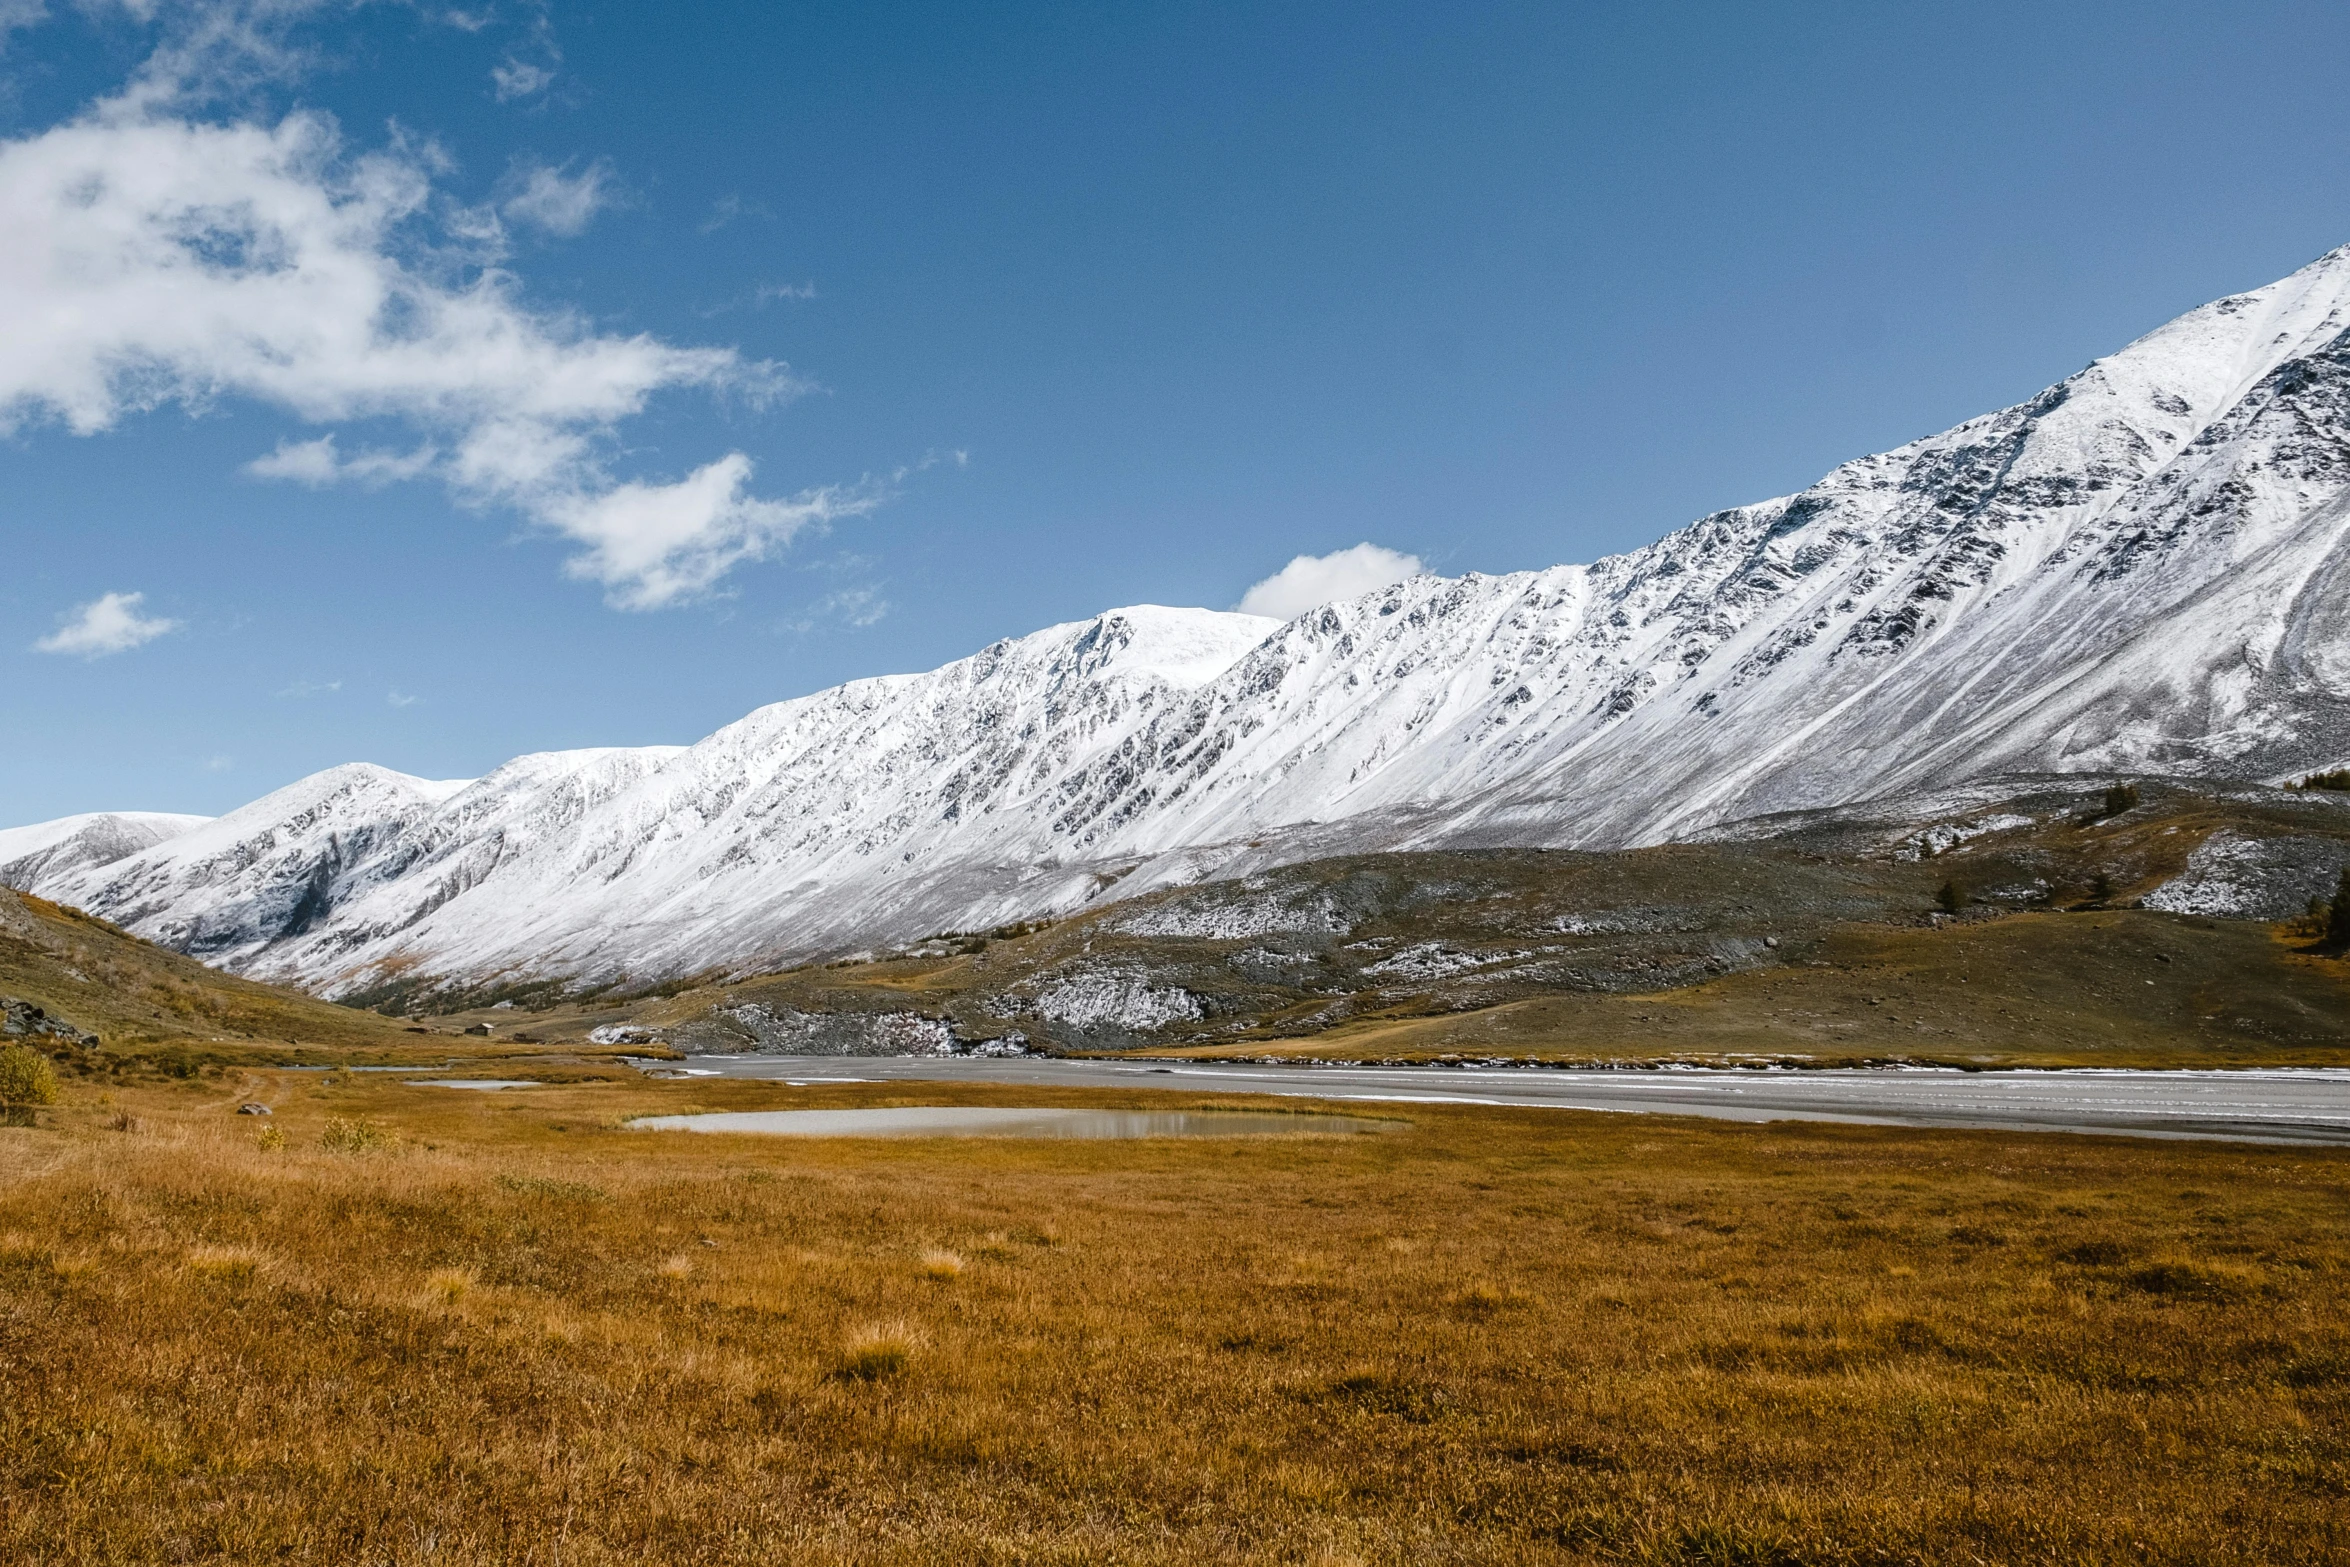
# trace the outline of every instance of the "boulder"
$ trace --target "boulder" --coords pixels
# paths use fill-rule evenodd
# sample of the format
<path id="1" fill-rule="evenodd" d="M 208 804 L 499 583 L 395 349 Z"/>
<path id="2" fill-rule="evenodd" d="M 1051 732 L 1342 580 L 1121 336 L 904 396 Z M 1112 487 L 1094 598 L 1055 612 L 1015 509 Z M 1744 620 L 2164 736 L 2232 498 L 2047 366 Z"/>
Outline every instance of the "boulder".
<path id="1" fill-rule="evenodd" d="M 65 1020 L 51 1015 L 40 1005 L 17 998 L 0 998 L 0 1036 L 34 1039 L 53 1038 L 85 1048 L 96 1048 L 100 1041 L 96 1034 L 86 1032 Z"/>

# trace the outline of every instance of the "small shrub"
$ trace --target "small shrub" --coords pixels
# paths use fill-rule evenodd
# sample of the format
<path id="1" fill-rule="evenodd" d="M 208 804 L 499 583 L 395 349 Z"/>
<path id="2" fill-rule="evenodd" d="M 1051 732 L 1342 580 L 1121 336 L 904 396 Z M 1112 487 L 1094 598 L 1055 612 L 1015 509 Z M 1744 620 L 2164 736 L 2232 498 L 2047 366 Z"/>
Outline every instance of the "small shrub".
<path id="1" fill-rule="evenodd" d="M 263 1128 L 257 1139 L 257 1145 L 263 1152 L 275 1152 L 283 1150 L 286 1146 L 286 1137 L 281 1129 L 273 1125 Z"/>
<path id="2" fill-rule="evenodd" d="M 951 1282 L 960 1277 L 966 1266 L 965 1260 L 955 1252 L 935 1248 L 924 1251 L 921 1255 L 917 1272 L 925 1279 L 939 1283 Z"/>
<path id="3" fill-rule="evenodd" d="M 2098 872 L 2093 876 L 2090 887 L 2091 900 L 2100 903 L 2108 901 L 2114 896 L 2115 887 L 2110 875 L 2104 872 Z"/>
<path id="4" fill-rule="evenodd" d="M 872 1383 L 895 1378 L 907 1370 L 919 1345 L 918 1337 L 904 1323 L 869 1326 L 849 1340 L 834 1368 L 834 1375 L 840 1379 Z"/>
<path id="5" fill-rule="evenodd" d="M 54 1068 L 46 1057 L 18 1044 L 0 1050 L 0 1123 L 23 1126 L 32 1124 L 34 1109 L 56 1103 L 57 1083 Z"/>
<path id="6" fill-rule="evenodd" d="M 2326 928 L 2326 939 L 2329 945 L 2350 950 L 2350 866 L 2344 866 L 2336 893 L 2329 906 Z"/>
<path id="7" fill-rule="evenodd" d="M 334 1117 L 328 1120 L 320 1138 L 320 1147 L 331 1152 L 358 1154 L 378 1151 L 390 1146 L 391 1138 L 382 1127 L 369 1120 Z"/>
<path id="8" fill-rule="evenodd" d="M 1943 912 L 1955 915 L 1965 907 L 1967 900 L 1965 893 L 1954 880 L 1946 880 L 1936 895 L 1936 902 Z"/>
<path id="9" fill-rule="evenodd" d="M 2140 794 L 2135 786 L 2123 783 L 2115 783 L 2105 792 L 2101 814 L 2105 818 L 2115 817 L 2135 808 L 2140 804 Z"/>
<path id="10" fill-rule="evenodd" d="M 133 1134 L 143 1131 L 144 1127 L 142 1120 L 127 1110 L 118 1109 L 109 1116 L 105 1123 L 107 1129 L 120 1133 Z"/>

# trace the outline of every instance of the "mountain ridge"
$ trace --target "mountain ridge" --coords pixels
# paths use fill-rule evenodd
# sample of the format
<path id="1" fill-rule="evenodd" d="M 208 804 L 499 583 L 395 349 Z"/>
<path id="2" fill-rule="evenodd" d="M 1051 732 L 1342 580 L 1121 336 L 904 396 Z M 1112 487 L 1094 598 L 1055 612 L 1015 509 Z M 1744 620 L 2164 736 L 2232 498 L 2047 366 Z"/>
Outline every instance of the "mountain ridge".
<path id="1" fill-rule="evenodd" d="M 1421 577 L 1287 621 L 1143 605 L 1005 640 L 926 674 L 870 678 L 760 709 L 691 747 L 545 753 L 464 783 L 430 784 L 359 764 L 314 776 L 218 820 L 104 862 L 34 868 L 29 887 L 231 968 L 348 997 L 563 977 L 597 985 L 766 967 L 938 929 L 996 925 L 1281 855 L 1435 848 L 1466 842 L 1607 848 L 1686 837 L 1744 818 L 2010 774 L 2160 773 L 2226 779 L 2280 778 L 2350 759 L 2350 246 L 2272 285 L 2195 309 L 2024 402 L 1836 469 L 1803 492 L 1712 514 L 1639 551 L 1508 576 Z"/>

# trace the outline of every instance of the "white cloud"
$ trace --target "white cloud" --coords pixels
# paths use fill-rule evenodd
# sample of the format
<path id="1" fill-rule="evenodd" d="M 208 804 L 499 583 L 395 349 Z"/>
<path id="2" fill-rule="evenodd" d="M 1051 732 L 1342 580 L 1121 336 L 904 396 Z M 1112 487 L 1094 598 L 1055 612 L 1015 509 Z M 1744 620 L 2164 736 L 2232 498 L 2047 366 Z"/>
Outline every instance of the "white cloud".
<path id="1" fill-rule="evenodd" d="M 1250 587 L 1237 607 L 1243 612 L 1287 620 L 1327 603 L 1368 593 L 1420 573 L 1424 569 L 1418 557 L 1367 543 L 1321 556 L 1296 556 L 1282 570 Z"/>
<path id="2" fill-rule="evenodd" d="M 142 618 L 137 612 L 144 598 L 143 593 L 109 593 L 74 610 L 57 632 L 33 644 L 37 651 L 94 658 L 128 651 L 178 628 L 179 622 L 166 618 Z"/>
<path id="3" fill-rule="evenodd" d="M 532 96 L 544 90 L 554 80 L 555 72 L 552 66 L 534 63 L 510 56 L 506 61 L 492 69 L 491 74 L 496 97 L 501 103 Z"/>
<path id="4" fill-rule="evenodd" d="M 304 442 L 281 441 L 272 452 L 245 465 L 245 472 L 255 477 L 293 481 L 318 489 L 345 480 L 373 487 L 430 474 L 441 453 L 429 444 L 406 454 L 366 449 L 347 459 L 340 455 L 332 434 Z"/>
<path id="5" fill-rule="evenodd" d="M 829 489 L 806 492 L 787 501 L 764 500 L 744 493 L 753 464 L 737 452 L 712 462 L 673 484 L 626 483 L 579 501 L 558 516 L 563 532 L 592 546 L 565 564 L 569 574 L 606 584 L 611 601 L 623 608 L 649 608 L 706 593 L 733 565 L 768 554 L 806 527 L 874 505 L 876 492 Z"/>
<path id="6" fill-rule="evenodd" d="M 275 694 L 280 699 L 305 699 L 313 696 L 338 693 L 342 686 L 342 681 L 314 682 L 304 680 L 296 682 Z"/>
<path id="7" fill-rule="evenodd" d="M 598 159 L 575 175 L 553 167 L 535 166 L 520 174 L 519 188 L 502 202 L 499 209 L 510 221 L 536 227 L 556 236 L 569 237 L 582 233 L 598 211 L 612 204 L 612 171 L 609 164 Z"/>
<path id="8" fill-rule="evenodd" d="M 401 709 L 417 705 L 422 699 L 416 696 L 402 693 L 395 688 L 387 692 L 386 700 L 388 705 L 396 709 Z"/>
<path id="9" fill-rule="evenodd" d="M 728 569 L 779 546 L 801 527 L 870 509 L 882 496 L 875 486 L 812 489 L 784 500 L 749 493 L 750 459 L 728 453 L 671 482 L 613 474 L 618 427 L 664 390 L 701 388 L 765 404 L 804 389 L 783 365 L 745 360 L 732 350 L 599 332 L 577 317 L 528 305 L 504 263 L 498 222 L 436 193 L 437 152 L 398 141 L 377 152 L 351 153 L 327 117 L 297 112 L 273 123 L 204 120 L 189 109 L 198 81 L 226 81 L 238 47 L 273 70 L 290 57 L 258 22 L 227 9 L 156 53 L 129 90 L 54 128 L 0 144 L 0 375 L 0 434 L 46 419 L 87 435 L 161 405 L 253 399 L 317 426 L 391 418 L 419 433 L 413 450 L 338 453 L 333 434 L 282 444 L 247 471 L 317 485 L 435 477 L 469 507 L 503 506 L 585 547 L 569 572 L 603 584 L 613 605 L 650 610 L 708 592 Z M 604 188 L 595 168 L 526 185 L 515 199 L 542 226 L 583 221 Z"/>
<path id="10" fill-rule="evenodd" d="M 200 764 L 203 771 L 217 773 L 231 771 L 234 765 L 232 758 L 224 754 L 215 754 Z"/>

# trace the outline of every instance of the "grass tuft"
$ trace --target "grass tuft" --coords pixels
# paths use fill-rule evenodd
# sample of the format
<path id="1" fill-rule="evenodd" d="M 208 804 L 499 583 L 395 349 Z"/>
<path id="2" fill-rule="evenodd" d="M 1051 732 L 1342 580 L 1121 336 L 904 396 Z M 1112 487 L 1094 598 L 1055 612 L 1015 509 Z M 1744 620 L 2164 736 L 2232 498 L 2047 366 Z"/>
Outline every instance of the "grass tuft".
<path id="1" fill-rule="evenodd" d="M 185 1263 L 190 1272 L 200 1277 L 225 1282 L 243 1283 L 252 1281 L 258 1274 L 261 1263 L 261 1255 L 251 1248 L 207 1245 L 192 1248 L 186 1253 Z"/>
<path id="2" fill-rule="evenodd" d="M 425 1284 L 428 1302 L 444 1307 L 454 1307 L 475 1287 L 475 1278 L 470 1271 L 460 1268 L 441 1268 L 428 1275 Z"/>
<path id="3" fill-rule="evenodd" d="M 917 1271 L 921 1277 L 936 1283 L 950 1283 L 962 1275 L 966 1267 L 965 1259 L 951 1250 L 933 1248 L 924 1250 L 920 1257 Z"/>
<path id="4" fill-rule="evenodd" d="M 903 1322 L 867 1326 L 848 1340 L 834 1366 L 832 1374 L 839 1379 L 864 1383 L 874 1383 L 896 1378 L 908 1370 L 921 1342 L 919 1336 Z"/>

